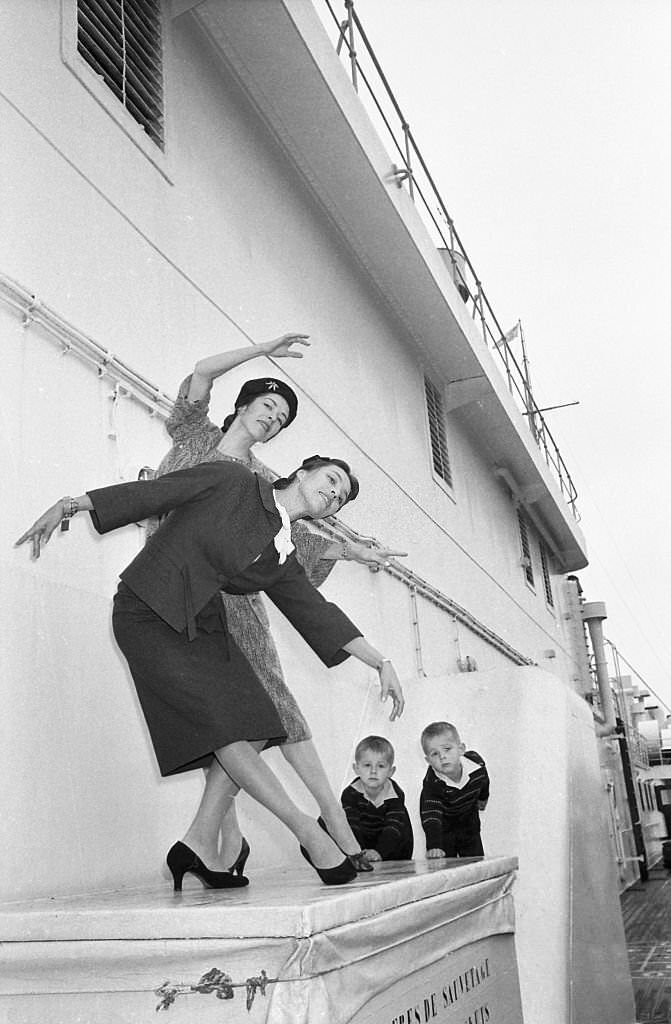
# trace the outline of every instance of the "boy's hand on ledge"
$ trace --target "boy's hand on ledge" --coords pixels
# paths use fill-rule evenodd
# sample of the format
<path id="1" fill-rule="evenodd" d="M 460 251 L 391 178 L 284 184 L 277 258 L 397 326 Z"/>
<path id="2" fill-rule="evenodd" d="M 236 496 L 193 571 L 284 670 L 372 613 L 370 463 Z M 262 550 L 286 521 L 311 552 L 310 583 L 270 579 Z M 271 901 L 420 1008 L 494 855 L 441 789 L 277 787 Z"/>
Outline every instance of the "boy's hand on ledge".
<path id="1" fill-rule="evenodd" d="M 427 850 L 427 859 L 431 859 L 444 858 L 446 855 L 443 849 L 437 848 L 434 848 Z"/>

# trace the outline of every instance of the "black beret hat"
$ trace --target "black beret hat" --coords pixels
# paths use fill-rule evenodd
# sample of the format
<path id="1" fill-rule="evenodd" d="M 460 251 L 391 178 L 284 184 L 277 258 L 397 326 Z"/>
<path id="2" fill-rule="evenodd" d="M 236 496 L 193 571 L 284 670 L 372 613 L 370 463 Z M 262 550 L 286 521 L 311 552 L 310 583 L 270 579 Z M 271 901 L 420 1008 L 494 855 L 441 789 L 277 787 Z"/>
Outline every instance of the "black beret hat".
<path id="1" fill-rule="evenodd" d="M 284 427 L 288 426 L 296 417 L 298 405 L 297 395 L 289 385 L 280 379 L 269 377 L 263 377 L 246 381 L 240 391 L 235 402 L 236 411 L 242 406 L 247 404 L 256 397 L 263 394 L 272 394 L 281 396 L 287 402 L 289 409 L 289 414 Z"/>

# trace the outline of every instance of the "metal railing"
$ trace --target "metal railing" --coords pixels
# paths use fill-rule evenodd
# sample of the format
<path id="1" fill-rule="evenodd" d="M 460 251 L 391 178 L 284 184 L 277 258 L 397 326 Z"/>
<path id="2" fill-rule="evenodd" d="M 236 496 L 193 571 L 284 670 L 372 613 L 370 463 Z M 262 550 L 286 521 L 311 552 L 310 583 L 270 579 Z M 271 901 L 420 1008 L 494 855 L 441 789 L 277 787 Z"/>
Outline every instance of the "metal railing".
<path id="1" fill-rule="evenodd" d="M 398 187 L 406 186 L 435 244 L 441 251 L 459 293 L 481 331 L 485 344 L 498 355 L 509 390 L 527 420 L 532 436 L 554 476 L 575 518 L 579 519 L 576 503 L 577 492 L 557 444 L 532 394 L 520 323 L 506 334 L 502 329 L 448 211 L 355 10 L 353 0 L 344 0 L 345 18 L 341 22 L 334 9 L 333 0 L 324 0 L 338 31 L 336 50 L 348 61 L 353 87 L 357 93 L 364 89 L 372 104 L 366 110 L 390 140 L 394 157 L 400 165 L 393 164 L 393 173 Z M 519 334 L 522 345 L 522 365 L 511 348 L 510 341 Z M 365 67 L 357 49 L 359 39 L 370 67 Z M 375 84 L 382 87 L 382 94 L 375 88 Z"/>
<path id="2" fill-rule="evenodd" d="M 609 672 L 617 709 L 617 715 L 622 721 L 632 760 L 638 767 L 646 768 L 652 765 L 662 765 L 671 764 L 671 750 L 663 745 L 661 735 L 655 740 L 645 736 L 638 729 L 633 717 L 635 695 L 629 685 L 625 687 L 624 680 L 636 679 L 646 693 L 652 693 L 669 713 L 669 709 L 666 704 L 610 640 L 603 637 L 610 660 Z"/>
<path id="3" fill-rule="evenodd" d="M 63 356 L 71 354 L 95 368 L 99 377 L 109 379 L 114 386 L 109 398 L 127 397 L 144 406 L 151 415 L 166 419 L 172 408 L 175 399 L 163 392 L 141 374 L 95 340 L 76 328 L 24 286 L 0 272 L 0 299 L 19 314 L 24 328 L 34 326 L 45 332 L 47 336 L 59 346 Z"/>
<path id="4" fill-rule="evenodd" d="M 4 303 L 18 315 L 28 338 L 28 331 L 36 329 L 58 347 L 62 355 L 78 359 L 95 370 L 99 378 L 112 386 L 107 398 L 115 402 L 124 398 L 139 403 L 153 419 L 166 420 L 172 409 L 175 400 L 94 339 L 84 333 L 43 302 L 32 291 L 0 272 L 0 306 Z M 410 592 L 412 601 L 420 597 L 447 613 L 454 623 L 460 623 L 517 665 L 534 665 L 533 659 L 512 647 L 506 640 L 465 608 L 407 566 L 392 560 L 386 567 L 369 567 L 372 572 L 381 571 L 404 585 Z M 336 518 L 331 517 L 326 520 L 313 521 L 312 528 L 329 539 L 337 541 L 350 540 L 368 545 L 380 544 L 375 538 L 362 535 Z M 152 479 L 155 472 L 153 468 L 144 465 L 138 475 L 138 479 Z M 281 475 L 271 467 L 267 467 L 274 476 Z M 107 436 L 116 441 L 116 431 Z"/>

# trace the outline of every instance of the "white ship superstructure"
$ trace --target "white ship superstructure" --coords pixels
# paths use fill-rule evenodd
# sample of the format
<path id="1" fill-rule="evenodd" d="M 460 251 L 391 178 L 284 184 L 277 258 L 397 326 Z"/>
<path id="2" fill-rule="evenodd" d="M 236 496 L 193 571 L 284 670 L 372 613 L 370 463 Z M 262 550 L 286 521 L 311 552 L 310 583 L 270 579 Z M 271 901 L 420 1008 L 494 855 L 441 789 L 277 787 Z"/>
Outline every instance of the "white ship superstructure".
<path id="1" fill-rule="evenodd" d="M 3 901 L 64 898 L 59 935 L 75 943 L 85 915 L 74 913 L 68 933 L 67 898 L 122 889 L 108 907 L 123 908 L 124 888 L 154 885 L 166 850 L 185 826 L 200 783 L 195 777 L 159 780 L 131 682 L 108 627 L 117 573 L 144 543 L 142 523 L 100 541 L 81 515 L 36 564 L 10 546 L 34 515 L 57 496 L 136 477 L 144 466 L 156 467 L 169 444 L 162 424 L 179 383 L 199 357 L 300 329 L 314 342 L 304 360 L 262 367 L 287 378 L 299 395 L 300 416 L 260 457 L 280 473 L 317 450 L 349 460 L 361 480 L 361 496 L 325 530 L 371 538 L 409 553 L 378 573 L 352 564 L 337 566 L 323 590 L 395 658 L 409 704 L 402 722 L 390 726 L 377 702 L 377 680 L 359 664 L 326 671 L 274 612 L 273 626 L 290 684 L 302 704 L 336 789 L 348 782 L 354 744 L 365 732 L 383 732 L 393 741 L 405 793 L 416 795 L 425 769 L 418 734 L 430 719 L 455 719 L 468 744 L 485 754 L 494 784 L 482 831 L 488 857 L 520 859 L 515 890 L 517 955 L 526 1024 L 632 1024 L 631 997 L 617 893 L 637 869 L 636 851 L 623 847 L 619 878 L 612 846 L 612 807 L 603 788 L 597 732 L 608 732 L 609 705 L 594 710 L 583 698 L 593 690 L 578 581 L 568 578 L 588 563 L 573 482 L 531 392 L 520 347 L 521 328 L 506 338 L 448 214 L 432 197 L 433 228 L 419 207 L 420 170 L 411 138 L 394 162 L 361 101 L 321 16 L 309 0 L 126 0 L 119 2 L 17 0 L 3 5 L 0 79 L 4 232 L 0 244 L 0 323 L 6 356 L 2 403 L 4 426 L 3 613 L 8 641 L 3 678 Z M 241 798 L 245 827 L 260 867 L 281 869 L 297 859 L 290 837 Z M 214 415 L 222 421 L 244 376 L 242 369 L 214 395 Z M 417 855 L 424 855 L 416 801 L 410 796 Z M 119 958 L 134 954 L 119 938 Z"/>

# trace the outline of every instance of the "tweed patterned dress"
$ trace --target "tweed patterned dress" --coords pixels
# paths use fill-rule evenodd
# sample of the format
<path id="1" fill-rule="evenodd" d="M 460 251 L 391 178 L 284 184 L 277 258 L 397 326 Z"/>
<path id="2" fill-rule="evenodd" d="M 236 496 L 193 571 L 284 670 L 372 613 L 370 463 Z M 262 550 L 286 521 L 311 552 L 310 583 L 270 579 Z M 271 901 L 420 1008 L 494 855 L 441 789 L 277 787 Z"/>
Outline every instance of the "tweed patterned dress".
<path id="1" fill-rule="evenodd" d="M 309 727 L 285 681 L 278 653 L 272 636 L 267 612 L 261 594 L 234 595 L 221 592 L 230 634 L 249 662 L 275 706 L 287 736 L 286 743 L 294 743 L 312 738 Z M 191 467 L 204 462 L 237 461 L 217 450 L 222 437 L 221 429 L 208 418 L 209 394 L 201 400 L 191 402 L 186 398 L 191 380 L 190 374 L 182 384 L 166 427 L 173 441 L 173 447 L 160 463 L 157 475 Z M 292 540 L 296 549 L 296 555 L 313 586 L 320 586 L 333 568 L 334 561 L 322 556 L 332 542 L 311 532 L 303 522 L 292 523 Z M 272 481 L 273 475 L 253 454 L 248 465 L 252 471 Z M 148 534 L 157 528 L 155 524 L 148 527 Z"/>

